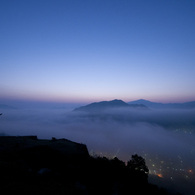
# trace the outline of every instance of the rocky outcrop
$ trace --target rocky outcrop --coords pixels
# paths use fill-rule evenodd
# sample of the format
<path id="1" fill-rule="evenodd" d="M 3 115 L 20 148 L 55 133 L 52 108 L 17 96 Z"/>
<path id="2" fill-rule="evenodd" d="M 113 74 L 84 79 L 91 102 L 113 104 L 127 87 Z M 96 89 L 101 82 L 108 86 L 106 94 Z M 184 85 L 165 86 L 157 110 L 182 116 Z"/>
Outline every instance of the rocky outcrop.
<path id="1" fill-rule="evenodd" d="M 42 139 L 38 139 L 37 136 L 0 136 L 0 152 L 7 151 L 13 151 L 17 152 L 19 151 L 37 147 L 47 147 L 59 152 L 64 155 L 69 156 L 77 156 L 81 157 L 81 156 L 85 157 L 89 155 L 88 152 L 87 146 L 83 144 L 78 143 L 65 139 L 59 139 L 53 138 L 50 140 Z"/>

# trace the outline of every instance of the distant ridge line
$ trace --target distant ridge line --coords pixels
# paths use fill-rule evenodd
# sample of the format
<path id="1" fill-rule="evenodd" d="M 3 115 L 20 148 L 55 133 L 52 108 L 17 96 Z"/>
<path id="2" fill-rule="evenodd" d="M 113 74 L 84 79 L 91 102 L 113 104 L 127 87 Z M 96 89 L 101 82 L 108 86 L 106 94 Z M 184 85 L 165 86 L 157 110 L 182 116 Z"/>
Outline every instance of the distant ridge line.
<path id="1" fill-rule="evenodd" d="M 142 104 L 131 104 L 131 105 L 121 100 L 115 99 L 114 100 L 108 101 L 95 102 L 87 105 L 86 106 L 82 106 L 75 109 L 72 111 L 76 111 L 93 112 L 98 112 L 103 111 L 107 109 L 111 109 L 124 108 L 140 108 L 145 109 L 148 107 Z"/>
<path id="2" fill-rule="evenodd" d="M 154 102 L 142 99 L 137 100 L 128 102 L 129 105 L 134 104 L 139 103 L 137 104 L 142 104 L 150 108 L 156 108 L 165 109 L 163 108 L 170 109 L 194 109 L 195 107 L 195 101 L 188 102 L 182 103 L 162 103 Z"/>

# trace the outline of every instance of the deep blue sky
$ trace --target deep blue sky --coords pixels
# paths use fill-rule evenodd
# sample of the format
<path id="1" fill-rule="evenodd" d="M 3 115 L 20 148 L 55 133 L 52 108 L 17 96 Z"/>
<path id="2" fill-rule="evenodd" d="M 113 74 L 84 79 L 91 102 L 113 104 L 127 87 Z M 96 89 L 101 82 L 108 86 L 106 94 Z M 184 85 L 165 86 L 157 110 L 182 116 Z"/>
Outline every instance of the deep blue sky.
<path id="1" fill-rule="evenodd" d="M 93 101 L 108 100 L 117 98 L 127 101 L 143 98 L 155 101 L 168 102 L 181 102 L 195 100 L 195 0 L 95 0 L 0 0 L 0 98 L 24 99 L 58 101 Z"/>

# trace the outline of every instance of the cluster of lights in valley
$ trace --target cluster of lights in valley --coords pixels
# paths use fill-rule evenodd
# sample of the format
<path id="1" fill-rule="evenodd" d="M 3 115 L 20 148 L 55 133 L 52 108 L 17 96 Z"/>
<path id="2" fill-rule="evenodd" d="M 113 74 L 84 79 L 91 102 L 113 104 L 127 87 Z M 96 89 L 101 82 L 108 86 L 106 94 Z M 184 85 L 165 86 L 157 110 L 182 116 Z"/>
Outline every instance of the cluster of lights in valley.
<path id="1" fill-rule="evenodd" d="M 194 173 L 195 167 L 187 167 L 185 164 L 185 160 L 179 155 L 178 154 L 177 159 L 174 159 L 174 160 L 170 158 L 166 160 L 163 160 L 158 157 L 158 155 L 154 156 L 156 157 L 151 157 L 149 154 L 142 152 L 145 154 L 143 155 L 146 160 L 146 163 L 149 168 L 150 175 L 151 174 L 158 176 L 160 178 L 170 178 L 173 182 L 175 178 L 180 178 L 187 179 L 185 180 L 191 179 L 194 177 Z M 194 163 L 195 165 L 195 160 Z"/>
<path id="2" fill-rule="evenodd" d="M 169 180 L 173 183 L 175 180 L 182 179 L 187 180 L 187 181 L 195 179 L 195 159 L 194 157 L 193 162 L 189 163 L 192 165 L 187 165 L 187 158 L 186 161 L 184 156 L 183 158 L 183 154 L 176 154 L 171 157 L 166 158 L 166 157 L 159 154 L 154 155 L 149 153 L 145 151 L 143 151 L 139 154 L 145 159 L 147 165 L 149 169 L 149 174 L 157 176 L 159 178 L 164 178 Z M 96 155 L 100 156 L 104 156 L 112 158 L 117 157 L 117 156 L 120 152 L 119 148 L 114 156 L 112 154 L 100 152 L 95 152 Z M 178 130 L 178 129 L 174 131 L 176 132 L 181 131 L 185 134 L 192 134 L 192 130 L 186 130 L 182 129 Z M 195 149 L 191 148 L 189 152 L 191 156 L 195 156 Z M 94 155 L 93 151 L 91 151 L 91 154 Z"/>

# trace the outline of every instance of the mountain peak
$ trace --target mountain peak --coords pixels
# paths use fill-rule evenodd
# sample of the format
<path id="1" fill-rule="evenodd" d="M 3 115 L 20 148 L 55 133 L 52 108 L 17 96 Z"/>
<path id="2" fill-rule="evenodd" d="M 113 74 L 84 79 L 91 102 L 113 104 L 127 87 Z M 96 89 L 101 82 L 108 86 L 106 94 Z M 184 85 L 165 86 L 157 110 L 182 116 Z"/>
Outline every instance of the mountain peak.
<path id="1" fill-rule="evenodd" d="M 138 108 L 142 107 L 146 108 L 146 106 L 139 104 L 130 105 L 127 103 L 121 100 L 115 99 L 114 100 L 108 101 L 104 101 L 92 103 L 85 106 L 80 107 L 75 109 L 74 111 L 78 111 L 93 112 L 99 112 L 103 111 L 107 109 L 111 109 L 124 108 Z"/>
<path id="2" fill-rule="evenodd" d="M 151 101 L 143 99 L 139 99 L 135 101 L 131 101 L 134 102 L 139 103 L 143 103 L 147 102 L 147 103 L 151 102 Z"/>

